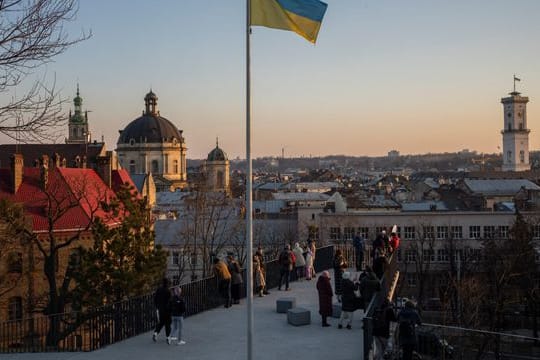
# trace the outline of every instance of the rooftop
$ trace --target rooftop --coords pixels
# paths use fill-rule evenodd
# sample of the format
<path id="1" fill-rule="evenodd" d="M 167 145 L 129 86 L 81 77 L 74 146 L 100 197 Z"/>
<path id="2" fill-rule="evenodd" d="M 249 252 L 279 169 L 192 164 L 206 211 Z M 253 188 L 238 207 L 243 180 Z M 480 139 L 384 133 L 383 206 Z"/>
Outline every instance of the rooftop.
<path id="1" fill-rule="evenodd" d="M 337 319 L 329 319 L 333 327 L 325 328 L 321 327 L 321 320 L 318 311 L 318 298 L 315 281 L 292 282 L 290 293 L 270 289 L 271 294 L 263 298 L 255 297 L 253 301 L 254 307 L 254 335 L 253 339 L 254 359 L 261 360 L 289 359 L 304 360 L 324 359 L 343 360 L 358 359 L 362 358 L 363 334 L 361 328 L 362 311 L 356 311 L 351 330 L 337 330 Z M 234 305 L 231 309 L 219 308 L 188 317 L 184 320 L 183 333 L 187 344 L 183 346 L 166 345 L 163 330 L 156 345 L 151 341 L 151 331 L 93 352 L 73 353 L 42 353 L 2 354 L 2 360 L 79 360 L 102 359 L 128 360 L 149 359 L 196 359 L 200 360 L 229 359 L 246 359 L 246 329 L 247 323 L 246 300 L 242 299 L 241 305 Z M 297 305 L 309 309 L 311 313 L 311 325 L 297 327 L 287 324 L 286 314 L 279 314 L 275 312 L 276 300 L 281 297 L 296 297 Z"/>

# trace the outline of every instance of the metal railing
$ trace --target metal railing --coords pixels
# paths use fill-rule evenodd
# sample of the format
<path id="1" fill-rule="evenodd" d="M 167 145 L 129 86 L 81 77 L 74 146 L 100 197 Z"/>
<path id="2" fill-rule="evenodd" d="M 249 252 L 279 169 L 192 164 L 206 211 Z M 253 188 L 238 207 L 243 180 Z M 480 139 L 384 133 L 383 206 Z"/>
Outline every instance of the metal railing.
<path id="1" fill-rule="evenodd" d="M 23 352 L 49 352 L 92 351 L 114 343 L 152 330 L 156 323 L 156 312 L 153 299 L 153 294 L 147 294 L 143 296 L 131 298 L 120 302 L 86 310 L 82 312 L 74 312 L 45 316 L 38 316 L 28 319 L 4 322 L 0 324 L 0 353 Z M 220 306 L 224 301 L 219 294 L 215 277 L 204 278 L 181 286 L 183 295 L 186 301 L 186 317 Z M 317 249 L 314 265 L 316 273 L 332 267 L 334 252 L 334 246 L 327 246 Z M 279 282 L 279 265 L 277 260 L 266 262 L 266 279 L 268 288 L 278 287 Z M 245 298 L 245 286 L 242 292 Z M 244 271 L 244 285 L 246 283 Z"/>

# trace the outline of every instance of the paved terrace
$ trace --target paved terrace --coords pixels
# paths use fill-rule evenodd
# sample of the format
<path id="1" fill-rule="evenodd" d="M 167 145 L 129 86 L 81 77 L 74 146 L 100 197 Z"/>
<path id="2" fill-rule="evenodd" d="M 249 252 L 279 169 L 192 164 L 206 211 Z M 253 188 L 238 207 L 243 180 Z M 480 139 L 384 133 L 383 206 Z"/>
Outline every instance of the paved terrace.
<path id="1" fill-rule="evenodd" d="M 330 359 L 335 360 L 344 360 L 363 359 L 362 311 L 357 309 L 351 330 L 337 328 L 337 319 L 331 318 L 332 327 L 322 328 L 318 309 L 318 297 L 316 289 L 316 280 L 305 281 L 291 283 L 291 291 L 270 290 L 271 294 L 262 298 L 254 297 L 254 359 L 261 360 L 289 359 L 302 360 Z M 157 343 L 152 343 L 151 332 L 114 344 L 93 352 L 73 353 L 44 353 L 4 354 L 0 355 L 1 360 L 49 360 L 53 359 L 70 360 L 105 359 L 125 360 L 170 359 L 195 359 L 199 360 L 234 359 L 242 360 L 247 359 L 246 350 L 246 302 L 244 298 L 240 305 L 233 305 L 231 309 L 219 308 L 185 318 L 183 334 L 187 344 L 182 346 L 166 344 L 163 329 Z M 287 324 L 287 314 L 278 314 L 275 310 L 276 298 L 296 296 L 297 305 L 311 310 L 311 324 L 297 327 Z"/>

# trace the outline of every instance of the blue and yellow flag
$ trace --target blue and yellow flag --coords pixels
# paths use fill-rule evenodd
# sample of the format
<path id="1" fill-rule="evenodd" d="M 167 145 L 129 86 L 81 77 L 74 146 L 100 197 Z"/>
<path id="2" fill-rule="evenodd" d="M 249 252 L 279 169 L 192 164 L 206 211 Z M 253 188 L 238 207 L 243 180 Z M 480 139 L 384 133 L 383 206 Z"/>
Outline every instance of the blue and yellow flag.
<path id="1" fill-rule="evenodd" d="M 327 4 L 318 0 L 250 0 L 250 19 L 251 17 L 250 25 L 256 25 L 285 30 L 293 31 L 302 36 L 312 43 L 316 42 L 317 37 L 323 17 L 327 8 Z"/>

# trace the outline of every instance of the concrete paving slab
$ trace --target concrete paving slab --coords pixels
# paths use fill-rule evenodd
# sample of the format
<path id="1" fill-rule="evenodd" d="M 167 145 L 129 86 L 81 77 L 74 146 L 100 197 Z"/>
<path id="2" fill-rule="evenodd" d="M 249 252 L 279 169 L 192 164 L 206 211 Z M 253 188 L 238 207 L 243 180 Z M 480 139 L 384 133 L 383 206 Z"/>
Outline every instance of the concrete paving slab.
<path id="1" fill-rule="evenodd" d="M 355 312 L 352 330 L 336 328 L 338 319 L 328 319 L 333 326 L 326 328 L 321 327 L 321 319 L 318 313 L 318 295 L 316 289 L 316 280 L 296 282 L 291 284 L 292 291 L 270 290 L 271 294 L 262 298 L 254 297 L 254 359 L 261 360 L 289 359 L 302 360 L 330 359 L 335 360 L 363 359 L 363 336 L 361 328 L 361 319 L 363 315 L 361 309 Z M 230 309 L 219 308 L 186 318 L 184 322 L 183 336 L 187 344 L 180 346 L 166 344 L 163 329 L 156 344 L 152 342 L 151 332 L 117 343 L 93 352 L 79 353 L 50 353 L 0 354 L 0 360 L 80 360 L 103 359 L 128 360 L 169 359 L 191 359 L 204 360 L 227 359 L 247 360 L 246 351 L 246 302 L 244 298 L 240 305 L 233 305 Z M 299 327 L 293 326 L 287 323 L 287 314 L 276 313 L 276 299 L 286 296 L 294 296 L 297 300 L 297 306 L 310 310 L 312 315 L 311 324 Z"/>

